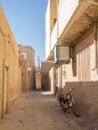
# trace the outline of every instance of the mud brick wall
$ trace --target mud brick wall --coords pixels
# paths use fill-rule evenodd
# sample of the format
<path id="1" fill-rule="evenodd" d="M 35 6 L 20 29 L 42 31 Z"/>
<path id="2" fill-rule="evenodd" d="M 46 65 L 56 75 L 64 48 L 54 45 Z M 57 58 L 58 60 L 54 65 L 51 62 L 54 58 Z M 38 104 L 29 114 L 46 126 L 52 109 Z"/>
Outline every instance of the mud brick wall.
<path id="1" fill-rule="evenodd" d="M 79 107 L 81 115 L 82 116 L 89 119 L 93 120 L 97 120 L 96 119 L 98 116 L 98 81 L 91 81 L 87 82 L 66 82 L 65 86 L 63 92 L 64 90 L 64 93 L 68 92 L 69 89 L 74 87 L 75 89 L 72 94 Z"/>
<path id="2" fill-rule="evenodd" d="M 21 65 L 19 63 L 19 57 L 18 48 L 17 44 L 10 27 L 8 22 L 3 11 L 2 7 L 0 5 L 0 118 L 3 117 L 6 112 L 8 112 L 20 93 L 21 93 Z"/>

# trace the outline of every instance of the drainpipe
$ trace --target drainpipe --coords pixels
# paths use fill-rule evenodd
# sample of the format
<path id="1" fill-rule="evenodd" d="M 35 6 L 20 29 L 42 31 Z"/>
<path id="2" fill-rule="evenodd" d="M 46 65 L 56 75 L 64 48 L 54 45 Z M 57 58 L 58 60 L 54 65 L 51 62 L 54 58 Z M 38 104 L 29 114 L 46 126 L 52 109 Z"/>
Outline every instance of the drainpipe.
<path id="1" fill-rule="evenodd" d="M 4 116 L 4 71 L 5 59 L 3 59 L 3 71 L 2 74 L 3 78 L 2 82 L 3 80 L 2 85 L 2 107 L 1 114 L 1 118 L 5 117 Z"/>
<path id="2" fill-rule="evenodd" d="M 57 0 L 56 4 L 57 12 L 57 46 L 59 43 L 59 37 L 58 39 L 59 35 L 59 7 L 58 9 L 59 5 L 59 0 Z M 58 88 L 59 90 L 58 85 L 58 64 L 55 63 L 54 68 L 55 66 L 55 90 L 57 94 L 58 92 Z"/>
<path id="3" fill-rule="evenodd" d="M 62 93 L 62 65 L 60 66 L 61 68 L 60 69 L 61 73 L 60 71 L 61 76 L 60 83 L 60 89 L 61 87 L 60 93 Z"/>
<path id="4" fill-rule="evenodd" d="M 97 72 L 98 75 L 98 21 L 95 21 L 94 26 L 94 35 L 95 47 L 95 51 L 96 53 L 95 55 L 96 59 L 95 57 L 96 62 L 95 60 Z"/>
<path id="5" fill-rule="evenodd" d="M 59 43 L 59 37 L 58 39 L 59 35 L 59 0 L 57 0 L 57 43 L 58 41 L 57 46 Z"/>

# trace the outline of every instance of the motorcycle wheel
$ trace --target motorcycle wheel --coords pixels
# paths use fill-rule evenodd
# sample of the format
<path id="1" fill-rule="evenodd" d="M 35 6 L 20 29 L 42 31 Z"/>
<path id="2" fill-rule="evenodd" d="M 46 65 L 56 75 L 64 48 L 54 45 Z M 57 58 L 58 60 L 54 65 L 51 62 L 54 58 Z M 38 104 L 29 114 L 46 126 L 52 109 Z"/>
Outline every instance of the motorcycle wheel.
<path id="1" fill-rule="evenodd" d="M 65 111 L 66 111 L 65 106 L 65 104 L 61 101 L 59 102 L 62 110 Z"/>
<path id="2" fill-rule="evenodd" d="M 80 116 L 80 112 L 78 106 L 75 102 L 72 102 L 72 107 L 71 107 L 74 114 L 78 117 Z"/>

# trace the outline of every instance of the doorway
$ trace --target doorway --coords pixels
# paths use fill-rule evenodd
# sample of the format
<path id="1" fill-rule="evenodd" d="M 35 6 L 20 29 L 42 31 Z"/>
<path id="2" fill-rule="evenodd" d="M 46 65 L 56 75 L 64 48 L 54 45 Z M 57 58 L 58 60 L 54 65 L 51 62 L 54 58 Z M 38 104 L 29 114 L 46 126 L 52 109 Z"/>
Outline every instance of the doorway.
<path id="1" fill-rule="evenodd" d="M 8 91 L 9 77 L 9 68 L 5 66 L 4 69 L 4 81 L 3 94 L 3 116 L 8 110 Z"/>

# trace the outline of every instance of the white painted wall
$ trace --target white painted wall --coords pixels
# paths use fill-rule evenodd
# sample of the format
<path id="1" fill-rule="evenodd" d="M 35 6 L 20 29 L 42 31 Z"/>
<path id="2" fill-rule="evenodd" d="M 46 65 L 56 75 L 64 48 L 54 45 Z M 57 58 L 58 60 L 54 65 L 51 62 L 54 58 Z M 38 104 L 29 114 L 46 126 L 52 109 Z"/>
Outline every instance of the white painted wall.
<path id="1" fill-rule="evenodd" d="M 48 2 L 46 13 L 46 21 L 45 19 L 46 23 L 46 29 L 45 27 L 46 31 L 45 29 L 46 33 L 46 37 L 45 35 L 46 41 L 46 60 L 50 52 L 50 0 Z"/>
<path id="2" fill-rule="evenodd" d="M 78 4 L 78 1 L 80 0 L 59 0 L 58 11 L 58 16 L 59 30 L 58 35 L 60 36 L 62 32 L 66 26 L 69 21 L 69 19 L 70 19 Z"/>

